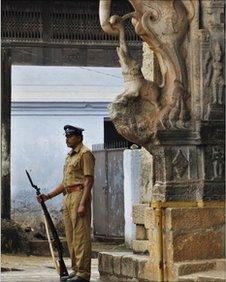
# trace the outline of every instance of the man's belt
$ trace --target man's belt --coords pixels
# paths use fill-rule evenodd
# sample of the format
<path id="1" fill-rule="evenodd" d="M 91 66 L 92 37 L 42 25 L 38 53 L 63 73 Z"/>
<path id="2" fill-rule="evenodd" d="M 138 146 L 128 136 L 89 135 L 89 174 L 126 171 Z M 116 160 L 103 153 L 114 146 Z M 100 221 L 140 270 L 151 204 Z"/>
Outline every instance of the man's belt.
<path id="1" fill-rule="evenodd" d="M 68 186 L 64 188 L 66 194 L 67 194 L 78 191 L 82 191 L 83 189 L 83 185 L 81 184 L 77 184 L 79 185 Z"/>

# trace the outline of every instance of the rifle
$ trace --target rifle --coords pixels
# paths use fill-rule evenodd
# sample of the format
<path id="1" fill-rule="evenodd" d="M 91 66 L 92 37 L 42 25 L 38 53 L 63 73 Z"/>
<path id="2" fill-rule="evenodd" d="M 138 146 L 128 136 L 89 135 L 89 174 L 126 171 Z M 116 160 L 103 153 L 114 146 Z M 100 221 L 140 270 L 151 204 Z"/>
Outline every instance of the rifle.
<path id="1" fill-rule="evenodd" d="M 68 272 L 65 264 L 63 258 L 63 247 L 58 235 L 57 231 L 52 220 L 50 215 L 48 211 L 45 203 L 41 197 L 42 200 L 40 204 L 44 213 L 45 218 L 50 229 L 52 234 L 53 240 L 54 245 L 57 250 L 58 254 L 58 258 L 57 260 L 59 267 L 59 273 L 60 277 L 64 276 L 68 276 Z M 37 185 L 34 185 L 32 180 L 27 170 L 25 170 L 28 178 L 32 187 L 36 190 L 36 195 L 39 196 L 41 195 L 40 188 L 37 187 Z M 46 229 L 47 233 L 48 238 L 48 228 Z M 52 249 L 51 252 L 52 254 Z"/>

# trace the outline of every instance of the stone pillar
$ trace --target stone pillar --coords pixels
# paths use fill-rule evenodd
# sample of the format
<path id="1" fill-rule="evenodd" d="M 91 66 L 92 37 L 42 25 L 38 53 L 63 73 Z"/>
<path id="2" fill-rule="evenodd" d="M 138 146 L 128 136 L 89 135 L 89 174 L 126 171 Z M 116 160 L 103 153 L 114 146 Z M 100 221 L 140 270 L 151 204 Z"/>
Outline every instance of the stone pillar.
<path id="1" fill-rule="evenodd" d="M 134 205 L 134 222 L 145 226 L 149 243 L 150 258 L 149 263 L 149 281 L 162 281 L 163 271 L 166 281 L 178 281 L 178 263 L 183 263 L 190 260 L 194 264 L 201 260 L 212 260 L 224 257 L 224 207 L 223 202 L 225 198 L 224 181 L 224 92 L 225 88 L 224 69 L 224 0 L 176 1 L 163 1 L 153 0 L 141 1 L 129 0 L 135 11 L 135 16 L 132 21 L 136 32 L 147 44 L 153 52 L 159 67 L 158 80 L 155 76 L 155 63 L 153 78 L 145 68 L 153 69 L 153 63 L 146 63 L 142 70 L 125 48 L 125 40 L 123 41 L 123 26 L 115 25 L 121 35 L 118 50 L 119 60 L 123 71 L 125 90 L 110 106 L 110 115 L 118 132 L 129 140 L 144 147 L 153 156 L 153 187 L 151 193 L 151 205 L 144 210 L 142 205 Z M 153 54 L 148 55 L 148 46 L 144 56 L 153 58 Z M 163 245 L 158 243 L 163 241 Z"/>
<path id="2" fill-rule="evenodd" d="M 1 173 L 2 177 L 1 182 L 1 203 L 2 207 L 1 216 L 4 219 L 10 219 L 10 209 L 11 205 L 10 200 L 10 127 L 11 105 L 11 57 L 10 50 L 2 47 L 1 52 L 2 61 L 1 76 L 1 91 L 2 95 L 1 104 L 1 143 L 2 153 L 1 157 L 2 169 Z"/>

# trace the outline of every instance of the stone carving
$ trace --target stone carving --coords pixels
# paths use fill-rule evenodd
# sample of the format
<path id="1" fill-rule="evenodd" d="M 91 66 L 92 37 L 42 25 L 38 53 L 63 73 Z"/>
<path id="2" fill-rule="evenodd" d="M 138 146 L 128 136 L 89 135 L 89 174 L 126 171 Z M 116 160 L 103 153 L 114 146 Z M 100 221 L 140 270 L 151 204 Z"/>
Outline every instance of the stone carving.
<path id="1" fill-rule="evenodd" d="M 206 74 L 204 80 L 204 82 L 205 86 L 209 87 L 211 82 L 212 69 L 211 62 L 211 52 L 209 51 L 207 51 L 206 55 L 205 53 L 204 62 L 204 69 L 206 73 L 204 74 Z"/>
<path id="2" fill-rule="evenodd" d="M 176 155 L 172 162 L 173 166 L 174 167 L 178 178 L 181 178 L 187 170 L 188 168 L 189 162 L 183 153 L 182 150 L 179 150 Z"/>
<path id="3" fill-rule="evenodd" d="M 225 1 L 223 0 L 210 0 L 206 1 L 202 1 L 203 10 L 206 10 L 206 15 L 204 15 L 203 22 L 204 27 L 207 28 L 213 28 L 224 29 L 224 7 Z"/>
<path id="4" fill-rule="evenodd" d="M 194 15 L 194 8 L 190 0 L 184 5 L 184 1 L 165 0 L 161 1 L 139 1 L 129 0 L 136 11 L 122 17 L 116 16 L 110 16 L 111 1 L 100 0 L 100 22 L 104 31 L 111 35 L 115 35 L 119 36 L 119 45 L 117 51 L 122 69 L 125 83 L 125 91 L 117 97 L 116 101 L 111 105 L 110 110 L 111 117 L 118 131 L 128 139 L 142 145 L 154 138 L 157 129 L 178 128 L 183 128 L 188 125 L 189 115 L 187 104 L 188 95 L 186 65 L 183 57 L 180 48 L 183 43 L 189 27 L 189 24 Z M 124 32 L 123 21 L 129 17 L 132 17 L 132 24 L 134 25 L 136 33 L 143 39 L 154 52 L 156 56 L 161 70 L 162 81 L 159 85 L 153 81 L 146 80 L 143 75 L 140 68 L 130 55 L 124 37 Z"/>
<path id="5" fill-rule="evenodd" d="M 225 84 L 223 70 L 223 62 L 222 58 L 223 56 L 220 44 L 221 43 L 217 42 L 213 45 L 213 49 L 212 52 L 208 51 L 205 55 L 204 60 L 204 65 L 203 69 L 205 70 L 205 74 L 204 83 L 205 87 L 210 88 L 211 88 L 212 95 L 210 103 L 213 104 L 217 105 L 221 105 L 223 104 L 223 100 L 224 88 Z M 206 111 L 206 117 L 208 118 L 210 110 L 210 105 L 208 105 L 209 109 L 209 110 Z"/>
<path id="6" fill-rule="evenodd" d="M 222 53 L 220 45 L 218 41 L 214 46 L 213 53 L 213 59 L 212 72 L 212 76 L 213 96 L 213 104 L 218 104 L 222 105 L 223 102 L 224 86 L 225 85 L 223 72 Z"/>
<path id="7" fill-rule="evenodd" d="M 212 156 L 213 174 L 213 179 L 222 179 L 224 176 L 224 153 L 223 149 L 222 149 L 218 147 L 213 147 L 212 150 Z"/>

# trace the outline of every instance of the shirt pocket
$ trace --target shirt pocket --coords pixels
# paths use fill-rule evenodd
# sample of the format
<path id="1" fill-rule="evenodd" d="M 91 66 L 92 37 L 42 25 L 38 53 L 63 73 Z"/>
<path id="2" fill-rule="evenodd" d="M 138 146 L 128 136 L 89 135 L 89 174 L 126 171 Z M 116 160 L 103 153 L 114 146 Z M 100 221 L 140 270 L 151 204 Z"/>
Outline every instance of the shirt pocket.
<path id="1" fill-rule="evenodd" d="M 80 166 L 80 162 L 81 161 L 77 160 L 75 161 L 69 165 L 69 172 L 70 174 L 80 170 L 81 164 Z"/>

